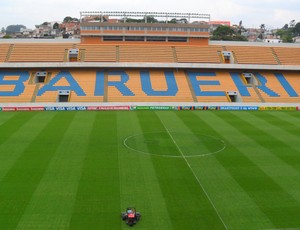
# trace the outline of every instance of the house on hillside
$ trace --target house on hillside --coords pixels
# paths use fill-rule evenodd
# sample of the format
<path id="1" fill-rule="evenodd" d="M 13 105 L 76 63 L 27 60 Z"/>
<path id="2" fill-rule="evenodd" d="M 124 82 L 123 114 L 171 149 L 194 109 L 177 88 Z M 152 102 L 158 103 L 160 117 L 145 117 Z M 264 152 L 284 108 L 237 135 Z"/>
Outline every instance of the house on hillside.
<path id="1" fill-rule="evenodd" d="M 300 43 L 300 36 L 296 36 L 298 37 L 294 37 L 293 39 L 295 43 Z"/>
<path id="2" fill-rule="evenodd" d="M 64 22 L 59 25 L 59 29 L 64 33 L 62 34 L 68 34 L 69 36 L 78 37 L 79 37 L 80 33 L 80 22 L 74 21 L 70 22 Z"/>

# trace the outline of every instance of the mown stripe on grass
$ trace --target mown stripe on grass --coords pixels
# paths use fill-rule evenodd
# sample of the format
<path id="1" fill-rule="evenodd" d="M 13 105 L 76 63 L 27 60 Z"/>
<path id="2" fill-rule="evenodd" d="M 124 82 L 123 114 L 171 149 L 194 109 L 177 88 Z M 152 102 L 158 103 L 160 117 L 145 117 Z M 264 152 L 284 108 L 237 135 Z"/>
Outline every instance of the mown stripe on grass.
<path id="1" fill-rule="evenodd" d="M 185 162 L 192 173 L 198 184 L 201 188 L 210 204 L 217 215 L 219 219 L 222 223 L 224 228 L 227 229 L 229 229 L 228 228 L 215 205 L 213 201 L 207 191 L 203 185 L 201 181 L 193 169 L 191 165 L 187 159 L 186 154 L 182 149 L 186 149 L 178 145 L 181 144 L 185 144 L 183 143 L 178 143 L 180 139 L 180 137 L 178 138 L 177 136 L 177 142 L 175 139 L 169 130 L 169 129 L 165 124 L 161 118 L 160 119 L 160 120 L 164 127 L 180 153 L 182 158 Z M 206 142 L 205 145 L 201 145 L 205 148 L 208 144 Z M 181 136 L 182 138 L 182 135 L 178 135 Z M 191 138 L 194 139 L 196 138 Z"/>
<path id="2" fill-rule="evenodd" d="M 296 130 L 289 125 L 289 123 L 281 119 L 278 119 L 263 113 L 264 114 L 259 115 L 258 113 L 248 113 L 241 117 L 242 120 L 237 120 L 240 124 L 244 123 L 243 127 L 251 132 L 258 132 L 258 134 L 252 136 L 259 143 L 281 159 L 283 161 L 290 165 L 300 172 L 300 165 L 299 161 L 300 149 L 300 134 L 299 129 Z M 255 130 L 251 124 L 252 124 L 251 120 L 255 122 Z"/>
<path id="3" fill-rule="evenodd" d="M 14 116 L 10 116 L 9 119 L 0 125 L 0 145 L 6 141 L 12 135 L 16 132 L 30 119 L 34 116 L 35 116 L 36 113 L 26 113 L 18 112 L 20 113 L 15 113 L 15 115 Z"/>
<path id="4" fill-rule="evenodd" d="M 299 111 L 278 111 L 277 115 L 278 114 L 279 115 L 281 113 L 285 114 L 283 115 L 286 116 L 290 117 L 290 119 L 294 119 L 292 118 L 299 120 L 300 115 Z"/>
<path id="5" fill-rule="evenodd" d="M 300 122 L 300 113 L 298 112 L 292 112 L 284 111 L 286 112 L 274 111 L 265 111 L 261 113 L 251 113 L 251 115 L 253 115 L 258 118 L 262 119 L 266 122 L 276 127 L 284 130 L 290 134 L 288 135 L 292 135 L 299 136 Z M 294 115 L 298 114 L 298 117 L 290 115 L 293 113 Z"/>
<path id="6" fill-rule="evenodd" d="M 152 161 L 156 172 L 156 176 L 158 179 L 172 223 L 173 229 L 197 229 L 201 228 L 206 229 L 224 229 L 223 225 L 205 194 L 199 185 L 196 179 L 190 169 L 182 158 L 173 159 L 154 156 L 151 156 Z M 165 128 L 156 113 L 147 111 L 147 113 L 143 112 L 138 113 L 139 122 L 143 132 L 150 132 L 156 130 L 164 130 Z M 148 147 L 154 153 L 157 146 L 149 144 Z"/>
<path id="7" fill-rule="evenodd" d="M 266 162 L 261 161 L 260 156 L 269 155 L 269 161 L 275 160 L 275 163 L 278 159 L 256 141 L 256 137 L 259 133 L 258 130 L 254 131 L 255 127 L 248 129 L 252 124 L 242 124 L 240 121 L 240 117 L 244 115 L 244 113 L 237 114 L 240 116 L 234 116 L 235 113 L 221 112 L 219 113 L 210 113 L 210 119 L 205 120 L 207 122 L 211 122 L 214 129 L 225 137 L 224 138 L 242 153 L 242 154 L 235 157 L 227 158 L 223 155 L 217 155 L 220 162 L 232 176 L 257 204 L 273 223 L 276 228 L 289 228 L 297 226 L 300 226 L 300 220 L 296 213 L 300 213 L 300 203 L 290 195 L 287 191 L 274 181 L 274 177 L 268 175 L 263 169 L 264 163 Z M 253 155 L 253 146 L 255 146 L 255 152 Z M 242 143 L 238 141 L 242 139 Z"/>
<path id="8" fill-rule="evenodd" d="M 300 115 L 299 111 L 287 112 L 289 111 L 279 111 L 275 112 L 275 111 L 271 113 L 271 111 L 267 112 L 269 113 L 273 116 L 279 119 L 284 120 L 284 121 L 290 123 L 292 127 L 291 128 L 293 131 L 293 127 L 297 129 L 298 128 L 300 128 Z"/>
<path id="9" fill-rule="evenodd" d="M 230 145 L 226 141 L 226 147 L 222 152 L 208 156 L 195 158 L 187 159 L 196 174 L 201 181 L 206 190 L 213 201 L 220 215 L 229 229 L 248 229 L 244 226 L 251 226 L 252 229 L 262 229 L 271 226 L 271 222 L 244 190 L 235 180 L 222 165 L 217 158 L 220 155 L 228 157 L 232 156 L 234 154 Z M 203 122 L 209 118 L 210 114 L 205 111 L 198 111 L 194 113 L 187 111 L 176 112 L 176 117 L 166 115 L 164 119 L 166 123 L 172 129 L 177 129 L 177 127 L 184 127 L 185 132 L 189 132 L 197 135 L 200 133 L 222 139 L 224 138 L 212 128 L 209 123 Z M 213 147 L 207 146 L 208 150 Z"/>
<path id="10" fill-rule="evenodd" d="M 299 141 L 300 137 L 300 133 L 295 134 L 291 134 L 290 132 L 285 130 L 284 125 L 280 124 L 280 120 L 277 120 L 278 126 L 271 124 L 263 119 L 247 113 L 242 116 L 237 116 L 233 114 L 230 116 L 233 116 L 235 120 L 235 124 L 240 127 L 240 132 L 247 133 L 252 136 L 250 137 L 274 155 L 284 162 L 289 166 L 300 172 L 299 155 L 300 157 L 300 143 Z M 255 120 L 255 125 L 252 121 Z"/>
<path id="11" fill-rule="evenodd" d="M 120 192 L 118 154 L 117 123 L 116 118 L 116 111 L 105 111 L 103 112 L 96 112 L 96 118 L 92 125 L 93 127 L 89 135 L 88 149 L 83 164 L 81 177 L 79 183 L 74 207 L 69 229 L 120 229 Z M 92 122 L 87 120 L 86 122 Z"/>
<path id="12" fill-rule="evenodd" d="M 31 117 L 15 132 L 8 137 L 0 146 L 0 182 L 7 173 L 23 152 L 39 134 L 42 130 L 47 124 L 48 120 L 54 116 L 54 113 L 34 113 L 35 115 Z"/>
<path id="13" fill-rule="evenodd" d="M 118 136 L 120 144 L 119 147 L 119 156 L 120 186 L 121 208 L 120 212 L 125 210 L 129 206 L 135 206 L 142 215 L 141 221 L 135 226 L 139 229 L 158 230 L 171 230 L 173 229 L 169 214 L 165 204 L 165 200 L 158 181 L 152 161 L 150 156 L 132 151 L 127 148 L 123 145 L 123 141 L 129 136 L 142 134 L 141 128 L 138 122 L 137 112 L 118 112 Z M 122 222 L 122 229 L 127 229 L 125 222 Z"/>
<path id="14" fill-rule="evenodd" d="M 177 144 L 179 144 L 181 149 L 185 155 L 190 156 L 197 156 L 201 157 L 206 156 L 210 156 L 217 152 L 225 147 L 223 142 L 221 138 L 216 135 L 208 129 L 206 129 L 198 124 L 198 120 L 196 116 L 191 113 L 191 111 L 179 111 L 181 112 L 165 113 L 159 113 L 159 115 L 167 125 L 170 132 L 175 139 Z M 195 143 L 191 143 L 191 146 L 186 146 L 189 142 L 180 141 L 185 139 L 184 136 L 189 137 Z M 194 154 L 189 154 L 190 151 L 199 152 Z M 207 139 L 211 141 L 201 141 L 203 139 Z M 183 118 L 188 117 L 188 120 Z"/>
<path id="15" fill-rule="evenodd" d="M 300 203 L 300 192 L 299 194 L 300 186 L 300 154 L 299 150 L 300 146 L 299 137 L 297 138 L 294 134 L 290 134 L 290 132 L 285 131 L 285 126 L 279 122 L 281 122 L 280 118 L 275 124 L 265 121 L 259 117 L 256 120 L 257 128 L 261 134 L 259 134 L 267 137 L 265 138 L 258 138 L 258 135 L 254 135 L 253 139 L 259 143 L 271 154 L 267 156 L 264 163 L 260 157 L 260 164 L 265 172 L 270 176 L 284 189 L 295 199 Z M 248 121 L 253 118 L 255 119 L 257 117 L 252 114 L 246 114 L 240 118 L 247 123 L 245 125 L 247 128 Z M 278 122 L 278 127 L 274 126 Z M 252 127 L 250 125 L 249 129 L 250 131 Z M 286 123 L 282 121 L 284 124 Z"/>
<path id="16" fill-rule="evenodd" d="M 35 190 L 39 184 L 42 177 L 61 140 L 63 137 L 65 132 L 73 118 L 74 114 L 70 112 L 68 113 L 56 113 L 54 117 L 49 121 L 45 127 L 28 146 L 23 152 L 0 183 L 0 226 L 4 229 L 15 229 L 27 206 L 28 205 Z M 24 114 L 26 118 L 26 114 Z"/>
<path id="17" fill-rule="evenodd" d="M 151 115 L 144 119 L 149 120 L 149 127 L 153 125 L 149 131 L 142 131 L 142 133 L 135 135 L 133 135 L 126 140 L 129 147 L 132 149 L 138 150 L 138 153 L 142 154 L 164 156 L 169 157 L 176 156 L 180 157 L 180 154 L 177 149 L 172 140 L 162 125 L 154 125 L 157 121 L 157 117 L 153 116 L 153 112 L 147 111 L 144 116 Z M 147 148 L 149 144 L 154 145 L 157 147 L 152 152 L 151 149 Z M 145 112 L 146 111 L 142 111 L 137 113 L 138 114 Z"/>
<path id="18" fill-rule="evenodd" d="M 91 113 L 77 112 L 60 143 L 58 143 L 58 147 L 45 173 L 33 195 L 31 200 L 26 209 L 16 229 L 68 229 L 75 200 L 84 157 L 87 149 L 93 122 L 95 118 L 95 113 Z"/>
<path id="19" fill-rule="evenodd" d="M 2 124 L 3 124 L 17 114 L 16 112 L 7 112 L 3 113 L 5 112 L 0 112 L 0 128 Z"/>

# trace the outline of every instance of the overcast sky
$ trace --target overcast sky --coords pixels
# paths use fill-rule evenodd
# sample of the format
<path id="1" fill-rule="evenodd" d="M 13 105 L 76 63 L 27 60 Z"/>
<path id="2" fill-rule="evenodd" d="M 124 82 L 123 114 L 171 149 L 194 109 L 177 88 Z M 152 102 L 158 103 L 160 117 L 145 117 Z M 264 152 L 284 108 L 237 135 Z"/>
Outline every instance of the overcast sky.
<path id="1" fill-rule="evenodd" d="M 29 28 L 33 29 L 35 24 L 40 24 L 46 21 L 62 21 L 65 16 L 80 18 L 80 11 L 141 11 L 195 13 L 203 13 L 211 15 L 211 20 L 224 20 L 231 21 L 232 24 L 238 24 L 241 19 L 245 27 L 258 27 L 262 24 L 265 24 L 267 28 L 280 28 L 292 20 L 296 20 L 296 22 L 300 22 L 300 0 L 171 0 L 87 0 L 31 0 L 0 0 L 0 29 L 9 25 L 16 24 L 22 24 Z"/>

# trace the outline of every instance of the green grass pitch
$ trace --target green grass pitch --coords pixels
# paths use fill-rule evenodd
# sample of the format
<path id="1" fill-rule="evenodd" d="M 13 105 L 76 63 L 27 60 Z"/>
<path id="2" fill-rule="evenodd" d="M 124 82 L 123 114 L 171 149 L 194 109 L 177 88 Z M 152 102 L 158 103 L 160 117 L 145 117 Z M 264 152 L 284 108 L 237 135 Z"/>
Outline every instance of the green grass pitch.
<path id="1" fill-rule="evenodd" d="M 300 112 L 293 111 L 131 111 L 69 112 L 0 112 L 0 229 L 110 229 L 130 229 L 120 218 L 120 212 L 133 205 L 142 215 L 141 220 L 132 228 L 145 230 L 240 229 L 300 229 Z"/>

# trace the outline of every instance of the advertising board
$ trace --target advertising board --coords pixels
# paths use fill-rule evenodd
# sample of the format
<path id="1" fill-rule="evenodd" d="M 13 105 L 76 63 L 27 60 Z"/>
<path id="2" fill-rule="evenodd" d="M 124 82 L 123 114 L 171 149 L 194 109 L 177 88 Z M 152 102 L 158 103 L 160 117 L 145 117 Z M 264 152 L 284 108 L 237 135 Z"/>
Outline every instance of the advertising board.
<path id="1" fill-rule="evenodd" d="M 86 110 L 90 111 L 107 110 L 129 110 L 132 108 L 129 106 L 88 106 L 87 105 Z"/>
<path id="2" fill-rule="evenodd" d="M 258 106 L 220 106 L 220 110 L 248 110 L 246 111 L 251 110 L 258 110 Z"/>
<path id="3" fill-rule="evenodd" d="M 286 107 L 278 106 L 266 106 L 264 107 L 259 107 L 259 110 L 277 110 L 281 111 L 279 110 L 292 111 L 296 111 L 297 109 L 297 107 L 293 106 Z"/>

